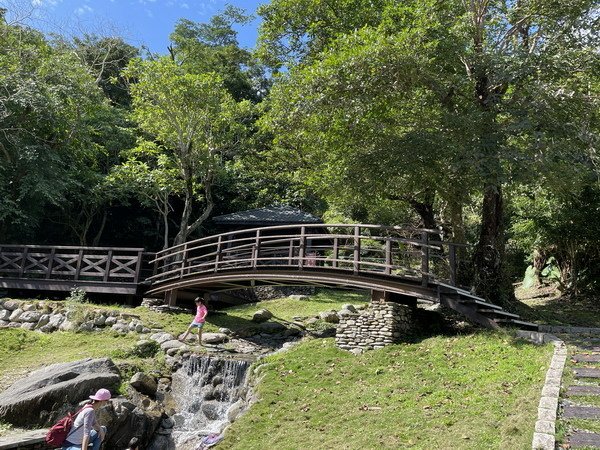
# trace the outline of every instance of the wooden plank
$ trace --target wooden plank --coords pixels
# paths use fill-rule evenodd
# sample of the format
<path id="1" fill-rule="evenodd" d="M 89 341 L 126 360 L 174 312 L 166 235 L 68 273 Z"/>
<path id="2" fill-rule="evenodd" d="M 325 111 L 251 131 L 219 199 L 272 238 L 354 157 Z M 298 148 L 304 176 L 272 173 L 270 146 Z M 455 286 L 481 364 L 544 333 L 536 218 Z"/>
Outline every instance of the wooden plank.
<path id="1" fill-rule="evenodd" d="M 570 418 L 593 419 L 600 419 L 600 407 L 591 407 L 572 405 L 565 405 L 563 411 L 563 418 Z"/>
<path id="2" fill-rule="evenodd" d="M 58 291 L 69 292 L 75 287 L 80 287 L 86 290 L 86 292 L 101 293 L 124 294 L 136 294 L 138 286 L 132 283 L 128 283 L 93 281 L 86 282 L 80 281 L 76 283 L 72 280 L 20 279 L 0 278 L 0 288 L 29 290 Z"/>
<path id="3" fill-rule="evenodd" d="M 112 259 L 113 250 L 112 249 L 108 251 L 108 252 L 105 269 L 103 276 L 103 281 L 106 282 L 107 282 L 109 277 L 110 271 L 110 267 Z"/>
<path id="4" fill-rule="evenodd" d="M 75 280 L 78 280 L 80 275 L 83 257 L 83 249 L 79 249 L 75 276 Z"/>
<path id="5" fill-rule="evenodd" d="M 354 238 L 353 255 L 353 271 L 356 275 L 360 270 L 360 232 L 360 226 L 354 226 L 354 233 L 353 240 Z"/>
<path id="6" fill-rule="evenodd" d="M 125 252 L 136 252 L 140 250 L 145 250 L 142 248 L 131 248 L 109 247 L 97 247 L 75 246 L 51 246 L 58 250 L 77 250 L 82 249 L 85 251 L 107 251 L 109 250 Z M 2 248 L 17 248 L 40 249 L 46 249 L 52 247 L 48 245 L 14 245 L 2 244 Z"/>
<path id="7" fill-rule="evenodd" d="M 52 269 L 53 266 L 56 249 L 55 247 L 52 247 L 50 255 L 48 261 L 48 263 L 45 277 L 48 279 L 51 277 Z"/>
<path id="8" fill-rule="evenodd" d="M 422 231 L 421 236 L 421 262 L 422 284 L 423 286 L 427 286 L 429 282 L 429 233 L 426 231 Z"/>
<path id="9" fill-rule="evenodd" d="M 600 434 L 595 432 L 581 431 L 577 430 L 568 436 L 567 440 L 569 446 L 566 448 L 600 448 Z"/>
<path id="10" fill-rule="evenodd" d="M 27 262 L 28 254 L 28 249 L 26 246 L 23 251 L 22 257 L 21 260 L 21 265 L 19 273 L 19 277 L 23 277 L 23 276 Z"/>

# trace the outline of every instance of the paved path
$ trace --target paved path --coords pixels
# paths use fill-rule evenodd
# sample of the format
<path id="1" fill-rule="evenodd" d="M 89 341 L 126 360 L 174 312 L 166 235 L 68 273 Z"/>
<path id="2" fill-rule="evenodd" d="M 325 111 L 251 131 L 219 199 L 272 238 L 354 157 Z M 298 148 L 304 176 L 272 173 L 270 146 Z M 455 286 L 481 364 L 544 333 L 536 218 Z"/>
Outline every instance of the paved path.
<path id="1" fill-rule="evenodd" d="M 563 444 L 569 445 L 565 448 L 600 448 L 600 418 L 600 342 L 599 333 L 587 334 L 561 334 L 560 338 L 569 346 L 570 361 L 565 367 L 563 377 L 564 389 L 561 396 L 561 406 L 558 419 L 567 431 Z"/>

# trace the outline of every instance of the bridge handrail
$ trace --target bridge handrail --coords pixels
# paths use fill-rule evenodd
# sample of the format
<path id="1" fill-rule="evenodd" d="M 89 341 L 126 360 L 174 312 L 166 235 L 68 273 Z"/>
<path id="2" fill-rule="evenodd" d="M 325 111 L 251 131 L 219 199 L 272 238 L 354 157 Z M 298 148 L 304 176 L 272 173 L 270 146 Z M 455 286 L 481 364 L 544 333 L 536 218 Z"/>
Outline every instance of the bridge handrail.
<path id="1" fill-rule="evenodd" d="M 13 280 L 12 284 L 29 288 L 29 284 L 41 281 L 45 283 L 58 282 L 102 283 L 116 285 L 136 285 L 140 280 L 142 269 L 142 260 L 149 255 L 143 248 L 92 247 L 78 246 L 32 245 L 0 244 L 0 278 Z"/>
<path id="2" fill-rule="evenodd" d="M 26 248 L 41 249 L 46 248 L 53 249 L 51 248 L 62 250 L 78 250 L 80 249 L 98 251 L 106 251 L 110 250 L 115 251 L 140 252 L 145 252 L 145 248 L 132 248 L 110 247 L 99 247 L 77 246 L 66 246 L 46 245 L 42 245 L 38 244 L 34 245 L 4 244 L 0 244 L 0 250 L 4 248 Z"/>
<path id="3" fill-rule="evenodd" d="M 379 236 L 360 236 L 360 238 L 383 241 L 390 240 L 393 242 L 405 243 L 421 247 L 425 247 L 436 250 L 441 250 L 445 245 L 468 246 L 465 244 L 455 244 L 450 242 L 436 241 L 431 241 L 427 244 L 423 244 L 422 241 L 415 239 L 391 237 Z M 215 246 L 219 242 L 210 242 L 199 246 L 189 247 L 190 244 L 204 240 L 208 240 L 223 235 L 221 234 L 182 244 L 182 249 L 178 251 L 170 253 L 166 253 L 168 249 L 156 253 L 156 254 L 165 253 L 161 256 L 157 257 L 149 262 L 153 263 L 158 262 L 189 251 Z M 314 240 L 323 239 L 354 239 L 356 235 L 336 234 L 307 234 L 303 236 Z M 277 238 L 276 240 L 262 241 L 270 244 L 292 240 L 301 240 L 301 236 L 294 234 L 294 235 L 260 236 L 262 239 Z M 247 241 L 252 242 L 256 240 L 256 236 L 248 236 L 229 241 L 225 241 L 225 243 L 240 242 Z M 234 249 L 243 248 L 244 246 L 235 246 Z M 250 247 L 254 244 L 249 243 L 246 246 Z M 230 235 L 235 233 L 227 233 L 226 235 Z M 181 246 L 176 246 L 171 248 L 172 249 Z M 230 246 L 228 250 L 233 249 Z"/>
<path id="4" fill-rule="evenodd" d="M 308 223 L 306 224 L 298 224 L 278 225 L 263 227 L 257 227 L 223 233 L 200 238 L 173 246 L 167 249 L 162 250 L 156 253 L 158 255 L 188 245 L 192 245 L 200 241 L 217 238 L 242 232 L 251 232 L 259 230 L 274 230 L 290 228 L 298 229 L 299 228 L 338 228 L 342 227 L 351 228 L 357 227 L 371 229 L 391 230 L 398 231 L 424 231 L 433 234 L 440 234 L 440 230 L 435 229 L 419 228 L 404 226 L 388 226 L 372 224 L 336 224 L 314 223 Z"/>
<path id="5" fill-rule="evenodd" d="M 155 274 L 146 279 L 153 283 L 159 283 L 200 273 L 223 270 L 249 268 L 254 269 L 272 267 L 296 267 L 301 269 L 319 264 L 325 269 L 333 268 L 350 271 L 391 275 L 399 271 L 407 271 L 421 275 L 424 285 L 434 278 L 439 278 L 430 269 L 430 261 L 439 272 L 440 262 L 448 265 L 450 283 L 455 284 L 457 248 L 469 247 L 465 244 L 430 239 L 430 235 L 439 236 L 439 230 L 367 224 L 292 224 L 243 229 L 197 239 L 157 252 L 153 261 Z M 340 253 L 349 254 L 349 258 L 340 257 Z M 380 234 L 369 234 L 376 229 Z M 347 229 L 352 229 L 354 233 L 348 233 Z M 295 230 L 293 234 L 284 231 Z M 373 258 L 373 253 L 381 255 Z M 448 254 L 443 253 L 447 246 Z M 400 264 L 396 261 L 405 261 Z"/>

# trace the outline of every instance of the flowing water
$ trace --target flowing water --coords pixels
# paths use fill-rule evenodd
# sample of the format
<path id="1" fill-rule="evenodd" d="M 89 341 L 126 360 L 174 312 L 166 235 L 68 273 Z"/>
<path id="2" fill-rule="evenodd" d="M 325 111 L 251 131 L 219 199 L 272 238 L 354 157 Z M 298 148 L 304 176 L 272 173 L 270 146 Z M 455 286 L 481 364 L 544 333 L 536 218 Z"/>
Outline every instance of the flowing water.
<path id="1" fill-rule="evenodd" d="M 171 416 L 175 423 L 172 436 L 177 449 L 195 449 L 203 436 L 215 433 L 221 433 L 230 421 L 230 417 L 245 406 L 244 399 L 246 391 L 245 384 L 247 370 L 250 364 L 248 361 L 195 356 L 191 356 L 177 372 L 173 374 L 172 387 L 173 398 L 177 406 L 177 413 Z"/>

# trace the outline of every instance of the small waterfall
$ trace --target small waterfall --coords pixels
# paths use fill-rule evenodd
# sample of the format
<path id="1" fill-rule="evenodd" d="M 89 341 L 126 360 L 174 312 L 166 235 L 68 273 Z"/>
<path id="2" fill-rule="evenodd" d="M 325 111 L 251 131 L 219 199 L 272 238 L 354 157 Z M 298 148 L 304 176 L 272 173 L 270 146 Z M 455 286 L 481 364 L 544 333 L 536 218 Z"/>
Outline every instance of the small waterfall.
<path id="1" fill-rule="evenodd" d="M 185 361 L 183 366 L 173 375 L 172 388 L 173 398 L 177 406 L 177 413 L 171 416 L 175 423 L 172 435 L 177 449 L 195 449 L 201 437 L 213 433 L 221 433 L 229 421 L 231 410 L 240 409 L 245 391 L 245 383 L 246 373 L 250 363 L 247 361 L 198 356 L 194 355 Z"/>

